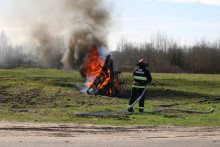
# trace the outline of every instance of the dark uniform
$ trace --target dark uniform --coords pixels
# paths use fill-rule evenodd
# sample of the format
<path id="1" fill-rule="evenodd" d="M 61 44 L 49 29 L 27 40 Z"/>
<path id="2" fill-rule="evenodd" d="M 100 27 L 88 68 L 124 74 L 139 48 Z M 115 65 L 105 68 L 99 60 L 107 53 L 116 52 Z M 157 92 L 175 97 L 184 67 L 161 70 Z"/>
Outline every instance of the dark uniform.
<path id="1" fill-rule="evenodd" d="M 136 68 L 134 72 L 133 71 L 134 82 L 132 86 L 132 90 L 131 95 L 129 102 L 129 105 L 132 105 L 136 100 L 142 93 L 146 85 L 147 84 L 151 82 L 152 80 L 152 78 L 150 72 L 145 68 L 146 67 L 142 65 L 137 68 Z M 139 102 L 139 112 L 143 112 L 144 108 L 145 94 L 144 92 L 144 94 L 140 101 Z M 127 111 L 132 112 L 133 112 L 133 108 L 131 108 Z"/>

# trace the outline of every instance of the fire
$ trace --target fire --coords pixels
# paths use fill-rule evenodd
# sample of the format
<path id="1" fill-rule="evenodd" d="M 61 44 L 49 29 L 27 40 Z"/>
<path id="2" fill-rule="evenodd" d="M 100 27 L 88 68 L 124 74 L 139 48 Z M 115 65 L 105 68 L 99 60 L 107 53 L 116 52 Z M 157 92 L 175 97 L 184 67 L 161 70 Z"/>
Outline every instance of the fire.
<path id="1" fill-rule="evenodd" d="M 111 96 L 116 94 L 119 90 L 120 88 L 119 84 L 118 86 L 120 80 L 118 75 L 115 70 L 114 72 L 113 64 L 113 60 L 112 60 L 110 55 L 107 56 L 105 60 L 105 62 L 100 56 L 100 54 L 98 49 L 95 45 L 89 50 L 88 54 L 88 58 L 87 62 L 84 63 L 81 70 L 81 74 L 88 79 L 86 83 L 88 88 L 87 93 L 92 94 L 96 94 L 107 95 Z"/>
<path id="2" fill-rule="evenodd" d="M 102 67 L 104 63 L 103 59 L 101 58 L 96 45 L 94 45 L 89 51 L 88 56 L 89 54 L 87 62 L 84 63 L 83 66 L 81 73 L 82 75 L 86 76 L 87 80 L 88 79 L 87 83 L 86 83 L 88 87 L 91 86 L 97 75 L 98 77 L 102 69 Z"/>
<path id="3" fill-rule="evenodd" d="M 99 85 L 99 89 L 105 88 L 103 87 L 105 86 L 112 81 L 109 80 L 111 80 L 110 77 L 110 72 L 109 68 L 107 72 L 105 76 L 104 74 L 101 80 L 102 81 L 104 81 L 102 85 Z M 111 92 L 111 88 L 107 91 L 106 95 L 111 95 L 112 91 Z"/>

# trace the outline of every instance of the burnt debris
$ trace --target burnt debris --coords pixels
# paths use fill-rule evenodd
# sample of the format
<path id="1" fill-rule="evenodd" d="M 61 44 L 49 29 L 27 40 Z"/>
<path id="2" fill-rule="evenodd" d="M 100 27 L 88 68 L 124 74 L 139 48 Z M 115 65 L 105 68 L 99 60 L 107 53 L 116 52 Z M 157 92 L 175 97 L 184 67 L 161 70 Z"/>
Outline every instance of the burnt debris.
<path id="1" fill-rule="evenodd" d="M 110 55 L 107 56 L 101 71 L 99 75 L 99 76 L 96 77 L 92 85 L 88 88 L 87 92 L 88 94 L 97 95 L 117 96 L 125 96 L 127 95 L 126 88 L 121 71 L 118 71 L 114 70 L 113 64 L 113 60 L 112 60 Z"/>

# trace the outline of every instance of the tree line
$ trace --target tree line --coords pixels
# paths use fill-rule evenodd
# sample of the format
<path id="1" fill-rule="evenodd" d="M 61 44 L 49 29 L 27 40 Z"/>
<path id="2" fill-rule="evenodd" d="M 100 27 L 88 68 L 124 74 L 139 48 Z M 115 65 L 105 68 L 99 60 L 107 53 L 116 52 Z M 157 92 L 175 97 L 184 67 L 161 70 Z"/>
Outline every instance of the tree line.
<path id="1" fill-rule="evenodd" d="M 179 45 L 176 41 L 170 40 L 164 35 L 160 35 L 160 34 L 150 40 L 143 43 L 135 43 L 127 41 L 126 39 L 122 39 L 117 45 L 116 51 L 113 51 L 114 63 L 120 70 L 125 71 L 133 71 L 136 66 L 137 62 L 142 58 L 146 59 L 149 63 L 149 67 L 148 67 L 151 72 L 162 73 L 195 73 L 216 74 L 220 74 L 220 41 L 211 42 L 204 40 L 197 41 L 194 45 L 188 46 Z"/>
<path id="2" fill-rule="evenodd" d="M 32 66 L 40 67 L 34 62 L 35 60 L 34 55 L 34 51 L 33 48 L 35 47 L 27 44 L 25 44 L 13 46 L 12 45 L 10 42 L 9 38 L 7 36 L 4 32 L 0 32 L 0 68 L 5 68 L 7 69 L 19 67 L 34 67 Z"/>
<path id="3" fill-rule="evenodd" d="M 136 66 L 137 62 L 142 58 L 146 59 L 149 63 L 149 71 L 157 73 L 197 73 L 216 74 L 220 74 L 220 41 L 210 42 L 206 40 L 202 40 L 195 42 L 192 46 L 181 45 L 177 42 L 170 39 L 164 35 L 158 34 L 149 40 L 142 43 L 137 43 L 131 42 L 125 39 L 121 39 L 117 45 L 116 51 L 112 52 L 115 67 L 116 67 L 123 71 L 133 71 Z M 0 68 L 30 67 L 51 68 L 55 68 L 57 67 L 49 67 L 44 65 L 37 55 L 38 54 L 36 46 L 31 45 L 27 43 L 22 45 L 12 46 L 8 38 L 4 32 L 0 32 Z M 52 59 L 60 63 L 60 58 Z M 59 66 L 58 69 L 62 68 L 62 66 Z M 63 40 L 60 41 L 63 42 Z"/>

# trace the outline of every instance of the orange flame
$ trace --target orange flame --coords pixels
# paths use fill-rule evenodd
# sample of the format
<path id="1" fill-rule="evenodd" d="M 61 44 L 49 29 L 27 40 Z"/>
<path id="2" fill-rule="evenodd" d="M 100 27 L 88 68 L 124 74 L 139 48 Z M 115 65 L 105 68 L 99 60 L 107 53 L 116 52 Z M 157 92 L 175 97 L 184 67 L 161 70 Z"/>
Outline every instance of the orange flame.
<path id="1" fill-rule="evenodd" d="M 89 88 L 93 83 L 96 77 L 99 76 L 101 77 L 100 81 L 102 81 L 97 87 L 100 89 L 104 88 L 108 83 L 111 83 L 110 73 L 110 69 L 108 69 L 106 73 L 101 76 L 100 75 L 101 71 L 102 73 L 102 68 L 104 64 L 104 62 L 102 58 L 101 58 L 98 50 L 96 45 L 95 45 L 90 49 L 88 54 L 89 54 L 87 62 L 84 63 L 83 66 L 82 74 L 85 75 L 88 81 L 86 83 Z M 112 93 L 112 91 L 110 87 L 107 92 L 104 94 L 109 95 L 113 94 Z M 117 81 L 115 77 L 114 76 L 115 88 L 118 89 L 119 87 L 116 81 Z"/>
<path id="2" fill-rule="evenodd" d="M 96 46 L 95 45 L 89 50 L 89 54 L 87 62 L 86 61 L 83 65 L 83 72 L 82 70 L 83 75 L 86 75 L 86 78 L 90 80 L 87 83 L 88 88 L 90 86 L 91 86 L 97 75 L 98 77 L 102 69 L 101 66 L 103 66 L 104 62 L 100 56 L 98 50 Z"/>

